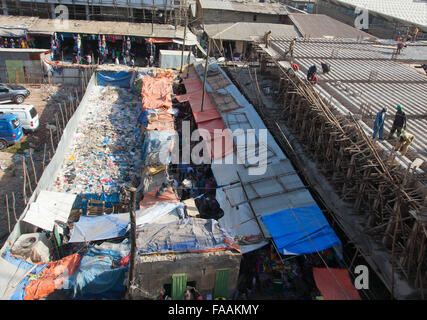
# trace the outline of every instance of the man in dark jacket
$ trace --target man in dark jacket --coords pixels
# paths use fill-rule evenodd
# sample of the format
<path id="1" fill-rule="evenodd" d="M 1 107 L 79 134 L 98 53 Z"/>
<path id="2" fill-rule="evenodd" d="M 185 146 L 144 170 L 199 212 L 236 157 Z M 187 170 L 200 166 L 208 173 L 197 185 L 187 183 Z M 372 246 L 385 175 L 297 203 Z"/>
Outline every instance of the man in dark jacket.
<path id="1" fill-rule="evenodd" d="M 400 136 L 403 129 L 406 129 L 406 115 L 402 110 L 402 106 L 400 105 L 398 105 L 396 109 L 397 109 L 397 113 L 396 111 L 395 117 L 391 130 L 389 134 L 388 139 L 392 139 L 395 132 L 397 131 L 397 135 L 398 137 Z"/>

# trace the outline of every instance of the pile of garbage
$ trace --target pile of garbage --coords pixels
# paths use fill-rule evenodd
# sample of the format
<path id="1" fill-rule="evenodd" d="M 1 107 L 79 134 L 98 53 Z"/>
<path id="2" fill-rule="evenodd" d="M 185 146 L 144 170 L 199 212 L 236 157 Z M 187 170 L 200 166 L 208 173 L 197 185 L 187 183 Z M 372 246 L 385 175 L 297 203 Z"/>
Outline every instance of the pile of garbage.
<path id="1" fill-rule="evenodd" d="M 86 114 L 79 123 L 77 130 L 73 138 L 74 142 L 67 151 L 62 169 L 58 175 L 54 186 L 55 190 L 76 193 L 110 193 L 119 192 L 122 186 L 130 183 L 135 175 L 136 177 L 142 165 L 141 145 L 137 120 L 138 114 L 141 108 L 137 95 L 132 94 L 129 90 L 115 87 L 99 87 L 94 88 L 86 107 Z"/>

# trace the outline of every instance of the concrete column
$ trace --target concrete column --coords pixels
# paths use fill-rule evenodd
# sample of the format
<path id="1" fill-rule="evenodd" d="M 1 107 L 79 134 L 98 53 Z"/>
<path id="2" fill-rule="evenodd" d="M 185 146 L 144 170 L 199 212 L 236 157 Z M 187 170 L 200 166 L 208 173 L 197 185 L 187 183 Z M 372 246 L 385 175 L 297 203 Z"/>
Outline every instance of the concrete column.
<path id="1" fill-rule="evenodd" d="M 51 18 L 54 19 L 56 18 L 55 10 L 55 6 L 54 4 L 50 4 Z"/>
<path id="2" fill-rule="evenodd" d="M 88 5 L 85 5 L 85 8 L 86 20 L 90 20 L 90 16 L 89 7 Z"/>
<path id="3" fill-rule="evenodd" d="M 8 15 L 7 4 L 6 5 L 6 0 L 2 0 L 2 11 L 3 15 Z"/>
<path id="4" fill-rule="evenodd" d="M 129 16 L 130 14 L 129 18 L 133 21 L 134 16 L 134 12 L 133 8 L 129 8 Z"/>

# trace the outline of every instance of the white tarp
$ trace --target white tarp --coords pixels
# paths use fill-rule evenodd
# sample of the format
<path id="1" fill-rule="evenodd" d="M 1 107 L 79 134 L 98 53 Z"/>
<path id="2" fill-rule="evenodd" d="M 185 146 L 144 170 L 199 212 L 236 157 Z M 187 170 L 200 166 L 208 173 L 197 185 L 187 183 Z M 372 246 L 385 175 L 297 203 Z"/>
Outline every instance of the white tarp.
<path id="1" fill-rule="evenodd" d="M 67 221 L 77 194 L 64 193 L 42 190 L 38 196 L 35 202 L 31 203 L 29 209 L 24 217 L 23 221 L 34 225 L 48 231 L 53 231 L 54 223 L 57 220 L 66 223 Z"/>
<path id="2" fill-rule="evenodd" d="M 98 240 L 111 239 L 124 236 L 129 228 L 130 218 L 129 213 L 123 213 L 121 214 L 109 214 L 95 217 L 81 216 L 79 221 L 74 224 L 74 228 L 69 242 L 85 242 Z M 178 220 L 184 217 L 184 204 L 180 203 L 171 203 L 159 202 L 151 207 L 136 211 L 136 222 L 137 228 L 147 223 L 157 222 L 160 223 L 165 223 Z"/>

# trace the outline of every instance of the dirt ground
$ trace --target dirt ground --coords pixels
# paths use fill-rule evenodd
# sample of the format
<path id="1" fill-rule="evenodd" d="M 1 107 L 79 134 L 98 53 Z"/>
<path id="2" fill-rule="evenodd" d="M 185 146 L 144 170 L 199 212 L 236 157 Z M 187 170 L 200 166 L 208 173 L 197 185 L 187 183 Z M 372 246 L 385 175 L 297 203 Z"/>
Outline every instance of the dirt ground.
<path id="1" fill-rule="evenodd" d="M 44 147 L 46 143 L 45 167 L 49 162 L 49 151 L 51 156 L 54 156 L 51 149 L 50 134 L 46 124 L 55 125 L 56 121 L 55 114 L 58 110 L 58 103 L 66 101 L 71 93 L 75 96 L 75 87 L 70 87 L 41 85 L 23 85 L 30 91 L 30 95 L 24 102 L 24 104 L 33 104 L 38 113 L 40 123 L 39 128 L 35 133 L 26 134 L 19 144 L 7 148 L 0 151 L 0 245 L 3 245 L 9 233 L 9 227 L 11 231 L 16 222 L 15 217 L 18 219 L 25 207 L 23 185 L 24 178 L 22 160 L 24 156 L 32 186 L 32 192 L 36 187 L 36 180 L 34 177 L 34 171 L 39 180 L 43 171 L 43 163 Z M 26 193 L 28 199 L 31 195 L 31 191 L 27 184 Z M 34 169 L 31 162 L 30 155 L 31 152 L 34 165 Z M 56 132 L 54 130 L 55 143 L 56 146 Z M 8 208 L 6 205 L 6 194 L 8 201 Z M 51 128 L 56 130 L 56 126 Z M 9 220 L 7 213 L 9 210 Z"/>

